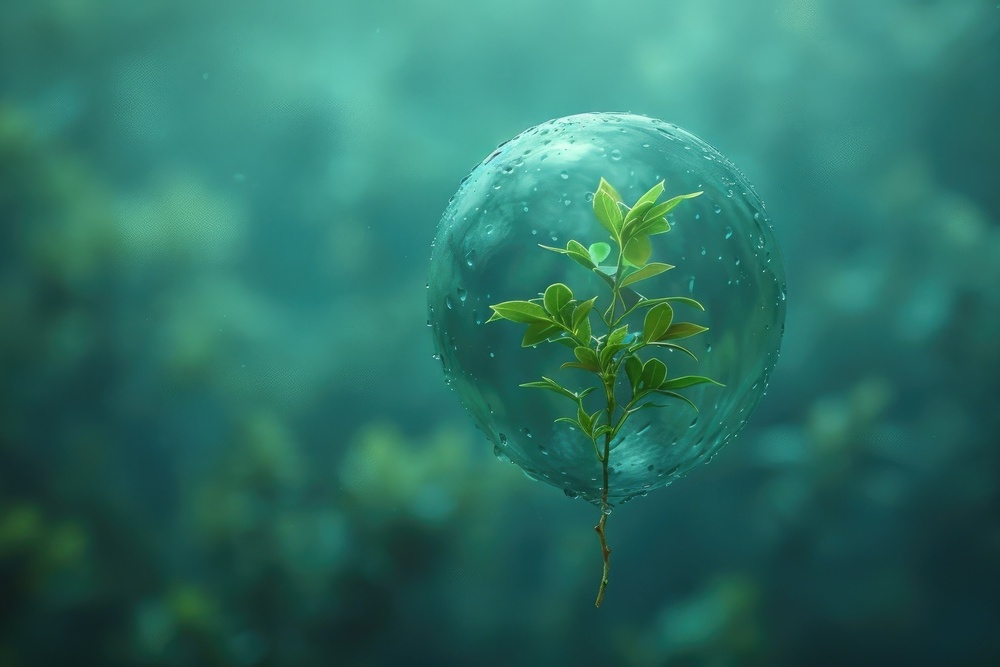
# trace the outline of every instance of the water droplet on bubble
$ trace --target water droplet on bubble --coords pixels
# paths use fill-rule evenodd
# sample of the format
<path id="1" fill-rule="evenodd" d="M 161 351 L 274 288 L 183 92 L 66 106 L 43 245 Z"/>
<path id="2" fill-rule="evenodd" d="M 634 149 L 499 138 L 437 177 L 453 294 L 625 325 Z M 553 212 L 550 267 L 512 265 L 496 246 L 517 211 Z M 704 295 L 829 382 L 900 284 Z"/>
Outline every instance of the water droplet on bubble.
<path id="1" fill-rule="evenodd" d="M 617 161 L 621 159 L 622 157 L 622 153 L 619 149 L 614 149 L 610 152 L 610 156 L 613 160 Z"/>

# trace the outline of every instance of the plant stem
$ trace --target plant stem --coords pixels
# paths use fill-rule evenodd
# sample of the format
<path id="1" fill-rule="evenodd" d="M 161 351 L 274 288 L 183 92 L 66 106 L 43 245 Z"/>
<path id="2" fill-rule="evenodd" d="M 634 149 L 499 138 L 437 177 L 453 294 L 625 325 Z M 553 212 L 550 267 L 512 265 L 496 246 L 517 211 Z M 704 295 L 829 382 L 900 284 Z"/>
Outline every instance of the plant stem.
<path id="1" fill-rule="evenodd" d="M 622 424 L 615 425 L 614 414 L 616 410 L 615 393 L 615 374 L 602 372 L 605 387 L 607 410 L 607 422 L 609 426 L 614 425 L 612 430 L 605 433 L 603 457 L 599 457 L 602 465 L 602 481 L 601 516 L 595 528 L 600 540 L 603 562 L 602 575 L 594 607 L 599 608 L 603 601 L 609 580 L 610 560 L 611 550 L 607 542 L 605 529 L 610 510 L 608 502 L 609 486 L 609 458 L 611 441 Z M 615 312 L 620 293 L 618 286 L 623 268 L 623 250 L 620 246 L 612 288 L 612 296 L 608 319 L 608 335 L 613 330 L 615 322 Z"/>
<path id="2" fill-rule="evenodd" d="M 601 505 L 601 516 L 595 530 L 599 536 L 603 560 L 603 568 L 601 580 L 595 603 L 595 607 L 599 608 L 604 598 L 606 587 L 609 581 L 610 558 L 611 550 L 606 541 L 605 526 L 610 509 L 608 503 L 608 491 L 609 481 L 608 460 L 612 433 L 605 433 L 604 452 L 602 463 L 603 479 Z M 609 414 L 614 410 L 613 385 L 609 391 Z"/>

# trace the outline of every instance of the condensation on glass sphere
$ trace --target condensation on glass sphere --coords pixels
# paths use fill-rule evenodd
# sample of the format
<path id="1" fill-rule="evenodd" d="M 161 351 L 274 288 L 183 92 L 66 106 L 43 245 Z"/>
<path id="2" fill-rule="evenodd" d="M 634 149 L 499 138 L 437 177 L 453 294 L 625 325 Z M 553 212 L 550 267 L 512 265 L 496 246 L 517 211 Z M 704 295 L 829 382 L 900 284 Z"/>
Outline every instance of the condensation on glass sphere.
<path id="1" fill-rule="evenodd" d="M 602 177 L 611 182 L 628 205 L 661 180 L 666 182 L 665 198 L 700 190 L 705 194 L 683 202 L 668 215 L 671 232 L 653 237 L 653 260 L 677 266 L 643 283 L 645 297 L 688 296 L 703 303 L 705 313 L 676 304 L 674 317 L 709 327 L 709 331 L 681 342 L 699 358 L 697 362 L 679 352 L 659 352 L 671 377 L 690 374 L 710 376 L 726 387 L 704 384 L 681 390 L 700 410 L 673 399 L 666 408 L 648 409 L 633 414 L 610 447 L 609 499 L 617 504 L 665 485 L 712 456 L 741 430 L 763 394 L 779 353 L 785 318 L 785 280 L 782 259 L 761 200 L 739 170 L 711 146 L 676 125 L 631 114 L 590 113 L 553 120 L 530 129 L 498 147 L 464 179 L 441 219 L 432 250 L 428 284 L 429 324 L 446 379 L 501 458 L 520 466 L 529 476 L 562 488 L 567 495 L 600 503 L 603 471 L 588 437 L 555 418 L 576 414 L 572 402 L 551 392 L 518 386 L 547 376 L 576 391 L 597 383 L 594 374 L 559 366 L 572 358 L 572 351 L 553 342 L 522 349 L 523 324 L 489 320 L 491 303 L 536 298 L 551 283 L 564 282 L 581 301 L 594 295 L 607 307 L 609 287 L 568 257 L 538 248 L 539 244 L 562 247 L 572 238 L 586 245 L 609 239 L 592 212 L 592 197 Z"/>

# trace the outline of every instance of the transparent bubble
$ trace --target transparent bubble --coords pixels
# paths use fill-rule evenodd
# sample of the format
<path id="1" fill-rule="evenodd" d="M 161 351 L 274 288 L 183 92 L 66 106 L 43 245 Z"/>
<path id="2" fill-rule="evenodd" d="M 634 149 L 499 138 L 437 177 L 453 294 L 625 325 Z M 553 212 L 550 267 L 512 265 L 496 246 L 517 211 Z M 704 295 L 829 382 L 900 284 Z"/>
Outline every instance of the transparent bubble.
<path id="1" fill-rule="evenodd" d="M 583 114 L 550 121 L 530 129 L 499 147 L 464 180 L 441 220 L 432 250 L 427 297 L 434 341 L 449 383 L 499 455 L 572 496 L 600 503 L 602 471 L 590 441 L 579 431 L 554 419 L 574 415 L 573 403 L 553 393 L 517 386 L 547 376 L 576 391 L 595 384 L 595 375 L 559 366 L 573 358 L 571 350 L 552 342 L 522 349 L 523 325 L 471 316 L 471 311 L 504 301 L 534 298 L 555 281 L 567 284 L 581 300 L 594 296 L 606 306 L 609 292 L 604 282 L 567 257 L 538 248 L 538 242 L 561 246 L 572 238 L 586 245 L 608 239 L 592 213 L 593 192 L 602 176 L 630 203 L 665 178 L 666 197 L 701 190 L 704 195 L 684 202 L 670 213 L 671 232 L 653 237 L 653 260 L 678 267 L 642 283 L 644 296 L 690 296 L 705 305 L 705 313 L 678 304 L 674 317 L 709 327 L 709 332 L 682 341 L 698 358 L 697 362 L 678 352 L 659 353 L 671 377 L 690 374 L 707 375 L 727 386 L 700 385 L 680 390 L 700 408 L 699 414 L 680 400 L 667 400 L 668 408 L 638 411 L 627 422 L 610 448 L 609 499 L 618 503 L 667 484 L 715 454 L 738 433 L 763 394 L 779 352 L 785 314 L 785 280 L 781 256 L 761 200 L 742 174 L 714 148 L 677 126 L 646 117 L 624 114 Z M 596 392 L 587 398 L 591 411 L 602 407 Z M 627 392 L 622 372 L 616 391 Z M 601 324 L 594 316 L 595 335 Z"/>

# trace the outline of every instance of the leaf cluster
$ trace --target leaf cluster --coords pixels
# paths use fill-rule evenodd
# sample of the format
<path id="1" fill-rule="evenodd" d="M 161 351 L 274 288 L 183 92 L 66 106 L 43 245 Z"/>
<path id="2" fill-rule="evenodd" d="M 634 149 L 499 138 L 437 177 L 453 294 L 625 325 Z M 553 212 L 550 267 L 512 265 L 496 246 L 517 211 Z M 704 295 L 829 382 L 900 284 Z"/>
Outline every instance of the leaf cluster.
<path id="1" fill-rule="evenodd" d="M 491 306 L 493 313 L 487 322 L 503 319 L 527 325 L 527 329 L 522 340 L 522 347 L 533 346 L 545 341 L 554 339 L 570 347 L 590 346 L 592 338 L 589 315 L 598 297 L 581 302 L 575 299 L 571 289 L 563 283 L 556 283 L 549 286 L 540 297 L 528 300 L 509 301 Z"/>
<path id="2" fill-rule="evenodd" d="M 610 287 L 611 301 L 604 310 L 595 309 L 598 296 L 580 301 L 564 283 L 554 283 L 535 299 L 504 302 L 491 306 L 493 314 L 488 321 L 506 320 L 527 326 L 521 346 L 533 346 L 545 342 L 557 342 L 573 350 L 574 359 L 563 364 L 561 368 L 576 368 L 596 375 L 600 384 L 577 393 L 546 377 L 520 386 L 550 390 L 576 403 L 576 415 L 556 419 L 578 428 L 593 441 L 599 460 L 606 461 L 607 447 L 603 455 L 596 442 L 603 436 L 607 442 L 616 435 L 630 415 L 642 409 L 666 406 L 649 399 L 666 397 L 685 401 L 697 410 L 695 404 L 676 390 L 699 384 L 718 382 L 703 376 L 668 377 L 666 363 L 653 356 L 644 362 L 639 352 L 648 347 L 675 349 L 696 358 L 694 354 L 674 341 L 704 333 L 708 329 L 692 322 L 675 321 L 673 303 L 704 311 L 704 306 L 694 299 L 677 296 L 646 298 L 635 289 L 639 283 L 675 268 L 667 263 L 651 262 L 652 248 L 650 237 L 671 231 L 666 215 L 685 200 L 699 196 L 701 192 L 678 195 L 658 203 L 666 187 L 662 181 L 651 188 L 630 207 L 626 205 L 614 187 L 602 178 L 594 195 L 593 212 L 599 224 L 610 234 L 608 241 L 599 241 L 587 246 L 570 239 L 564 249 L 541 245 L 544 249 L 565 255 L 596 275 Z M 623 366 L 632 396 L 624 406 L 616 406 L 614 386 Z M 585 409 L 583 398 L 603 386 L 606 406 L 592 414 Z M 645 310 L 641 330 L 630 332 L 627 320 Z M 595 335 L 590 316 L 596 313 L 607 334 Z"/>

